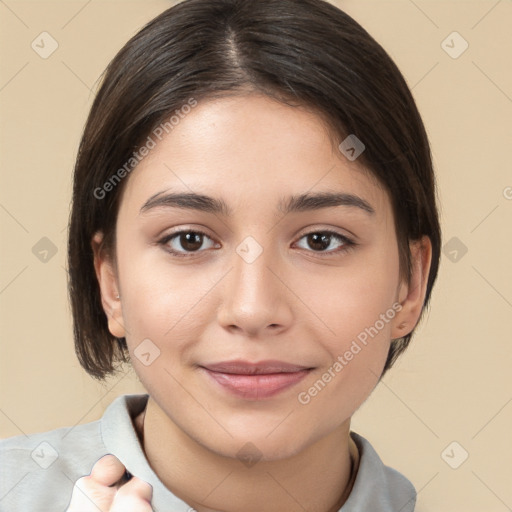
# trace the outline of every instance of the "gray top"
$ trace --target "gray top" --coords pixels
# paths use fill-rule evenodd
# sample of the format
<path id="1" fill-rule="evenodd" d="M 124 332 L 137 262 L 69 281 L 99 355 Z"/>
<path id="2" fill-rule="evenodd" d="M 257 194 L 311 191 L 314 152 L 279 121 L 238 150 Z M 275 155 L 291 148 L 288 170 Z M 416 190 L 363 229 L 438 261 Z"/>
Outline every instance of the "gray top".
<path id="1" fill-rule="evenodd" d="M 152 507 L 157 512 L 189 512 L 192 508 L 168 490 L 149 466 L 132 421 L 144 408 L 148 398 L 147 394 L 118 396 L 106 410 L 102 418 L 90 423 L 24 436 L 11 437 L 0 441 L 0 512 L 64 512 L 69 504 L 74 484 L 77 479 L 90 473 L 96 461 L 107 453 L 115 455 L 130 473 L 151 484 L 153 488 Z M 416 499 L 416 492 L 412 484 L 401 474 L 383 463 L 369 442 L 357 433 L 350 433 L 359 450 L 359 467 L 351 494 L 339 512 L 410 512 L 414 510 Z"/>

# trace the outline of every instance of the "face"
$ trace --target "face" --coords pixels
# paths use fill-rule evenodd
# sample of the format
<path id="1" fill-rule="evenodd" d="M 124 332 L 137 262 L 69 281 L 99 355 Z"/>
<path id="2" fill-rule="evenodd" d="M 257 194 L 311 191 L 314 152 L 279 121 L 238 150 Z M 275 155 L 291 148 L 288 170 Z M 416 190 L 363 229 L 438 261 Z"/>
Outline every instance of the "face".
<path id="1" fill-rule="evenodd" d="M 117 225 L 117 272 L 109 283 L 102 266 L 102 296 L 118 291 L 122 298 L 107 309 L 111 333 L 126 338 L 135 371 L 157 405 L 178 428 L 215 453 L 233 457 L 244 443 L 251 441 L 268 460 L 282 458 L 300 452 L 322 437 L 343 427 L 377 384 L 388 353 L 391 338 L 405 335 L 399 328 L 406 318 L 409 332 L 420 309 L 407 306 L 408 288 L 399 278 L 399 258 L 392 210 L 388 195 L 356 161 L 351 162 L 333 146 L 320 118 L 301 109 L 289 107 L 256 94 L 199 103 L 157 144 L 130 175 L 122 196 Z M 175 198 L 169 194 L 197 194 L 208 198 Z"/>

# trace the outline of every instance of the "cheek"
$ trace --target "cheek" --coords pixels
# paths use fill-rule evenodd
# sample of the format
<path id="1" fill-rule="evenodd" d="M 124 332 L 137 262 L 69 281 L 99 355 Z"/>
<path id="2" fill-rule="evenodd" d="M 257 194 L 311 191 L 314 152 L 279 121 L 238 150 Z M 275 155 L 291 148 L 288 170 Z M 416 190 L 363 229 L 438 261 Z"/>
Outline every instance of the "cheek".
<path id="1" fill-rule="evenodd" d="M 326 432 L 350 418 L 368 397 L 379 381 L 390 348 L 391 321 L 396 313 L 392 307 L 381 307 L 384 302 L 366 303 L 366 308 L 355 316 L 347 315 L 345 311 L 337 315 L 337 322 L 333 324 L 338 336 L 323 339 L 323 347 L 328 356 L 324 365 L 317 370 L 299 391 L 297 398 L 300 407 L 307 408 L 304 412 L 312 429 L 321 432 Z"/>
<path id="2" fill-rule="evenodd" d="M 337 413 L 332 417 L 346 418 L 356 410 L 372 391 L 379 379 L 387 357 L 391 340 L 392 323 L 400 306 L 395 302 L 399 268 L 397 250 L 392 246 L 383 246 L 379 256 L 376 251 L 361 257 L 356 264 L 346 269 L 340 269 L 335 278 L 322 281 L 320 286 L 310 288 L 310 293 L 313 297 L 311 290 L 322 291 L 315 305 L 316 310 L 321 312 L 320 317 L 329 330 L 323 330 L 327 334 L 320 337 L 323 350 L 328 355 L 323 366 L 308 384 L 313 386 L 304 390 L 306 394 L 302 403 L 315 401 L 317 407 L 321 408 L 336 404 Z"/>
<path id="3" fill-rule="evenodd" d="M 199 310 L 196 306 L 200 300 L 206 296 L 211 286 L 210 280 L 199 278 L 198 273 L 191 272 L 189 267 L 169 263 L 163 250 L 147 247 L 125 253 L 128 255 L 120 265 L 120 278 L 123 283 L 123 315 L 127 329 L 130 333 L 149 337 L 153 336 L 158 339 L 165 339 L 186 327 L 190 329 L 196 323 L 196 317 Z"/>
<path id="4" fill-rule="evenodd" d="M 344 289 L 338 292 L 337 299 L 325 303 L 323 311 L 329 322 L 333 334 L 325 339 L 329 340 L 330 353 L 337 356 L 350 348 L 350 344 L 356 340 L 363 346 L 369 345 L 369 340 L 376 340 L 371 346 L 377 351 L 376 345 L 385 345 L 391 334 L 391 322 L 397 313 L 393 308 L 395 292 L 395 283 L 373 282 L 362 283 L 354 278 L 355 282 L 346 280 Z M 329 296 L 333 298 L 337 296 L 333 293 Z"/>
<path id="5" fill-rule="evenodd" d="M 334 271 L 308 279 L 302 286 L 301 292 L 307 299 L 312 308 L 326 327 L 324 340 L 331 355 L 336 357 L 349 348 L 351 342 L 356 339 L 364 343 L 369 330 L 380 346 L 385 344 L 391 333 L 391 321 L 397 313 L 393 308 L 396 298 L 396 293 L 399 277 L 398 254 L 394 247 L 382 246 L 380 250 L 374 250 L 352 256 L 352 264 Z"/>
<path id="6" fill-rule="evenodd" d="M 164 255 L 149 256 L 150 251 L 138 254 L 133 250 L 129 258 L 125 259 L 121 277 L 123 284 L 123 317 L 127 332 L 126 339 L 133 368 L 145 387 L 154 397 L 165 396 L 166 403 L 171 407 L 182 408 L 183 390 L 179 384 L 184 379 L 184 372 L 197 358 L 197 346 L 204 337 L 204 328 L 215 320 L 215 309 L 210 305 L 213 297 L 212 288 L 222 275 L 216 277 L 217 271 L 193 271 L 191 266 L 170 265 Z"/>
<path id="7" fill-rule="evenodd" d="M 353 295 L 348 308 L 342 306 L 331 311 L 331 326 L 335 334 L 323 338 L 323 347 L 329 356 L 317 377 L 322 381 L 316 387 L 323 390 L 322 382 L 329 386 L 329 391 L 324 395 L 325 400 L 331 399 L 348 407 L 347 412 L 353 413 L 366 398 L 378 381 L 386 360 L 390 345 L 392 321 L 396 313 L 387 294 L 377 295 L 374 290 L 373 295 L 363 295 L 357 300 Z"/>

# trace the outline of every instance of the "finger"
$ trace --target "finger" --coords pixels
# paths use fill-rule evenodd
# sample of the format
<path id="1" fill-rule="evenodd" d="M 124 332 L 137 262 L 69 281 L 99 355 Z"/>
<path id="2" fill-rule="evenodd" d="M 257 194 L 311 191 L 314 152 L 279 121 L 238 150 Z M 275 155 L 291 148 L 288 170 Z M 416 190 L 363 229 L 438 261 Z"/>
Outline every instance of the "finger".
<path id="1" fill-rule="evenodd" d="M 118 491 L 113 501 L 110 512 L 152 512 L 151 502 L 153 491 L 152 486 L 148 483 L 134 476 L 130 481 L 121 487 Z"/>
<path id="2" fill-rule="evenodd" d="M 122 497 L 128 495 L 136 496 L 146 501 L 151 502 L 153 491 L 152 485 L 137 477 L 132 477 L 130 481 L 129 481 L 120 488 L 117 493 L 116 498 L 119 496 Z"/>
<path id="3" fill-rule="evenodd" d="M 121 479 L 125 471 L 125 467 L 114 455 L 108 454 L 99 459 L 95 464 L 90 475 L 91 479 L 103 486 L 111 486 Z"/>
<path id="4" fill-rule="evenodd" d="M 65 512 L 106 512 L 109 510 L 117 491 L 116 487 L 107 487 L 95 481 L 88 475 L 77 480 L 74 486 L 69 507 Z"/>

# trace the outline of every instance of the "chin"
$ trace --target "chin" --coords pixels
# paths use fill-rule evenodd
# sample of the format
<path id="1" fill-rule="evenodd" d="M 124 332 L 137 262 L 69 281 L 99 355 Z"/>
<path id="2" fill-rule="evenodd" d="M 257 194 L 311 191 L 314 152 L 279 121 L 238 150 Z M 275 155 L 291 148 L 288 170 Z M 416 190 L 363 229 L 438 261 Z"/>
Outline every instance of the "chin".
<path id="1" fill-rule="evenodd" d="M 290 431 L 284 428 L 278 433 L 278 428 L 273 432 L 267 428 L 258 429 L 258 426 L 253 424 L 250 428 L 237 431 L 229 430 L 233 437 L 222 436 L 214 438 L 210 435 L 196 440 L 209 450 L 219 455 L 230 458 L 236 458 L 242 461 L 264 461 L 268 462 L 277 461 L 293 457 L 315 442 L 317 436 L 312 432 L 310 436 L 305 432 Z"/>
<path id="2" fill-rule="evenodd" d="M 272 442 L 262 439 L 241 438 L 236 438 L 227 446 L 221 446 L 218 444 L 208 448 L 218 454 L 228 458 L 237 459 L 248 466 L 253 465 L 258 462 L 273 462 L 287 459 L 299 453 L 304 449 L 304 445 L 300 444 L 290 443 L 284 445 L 280 442 Z"/>

